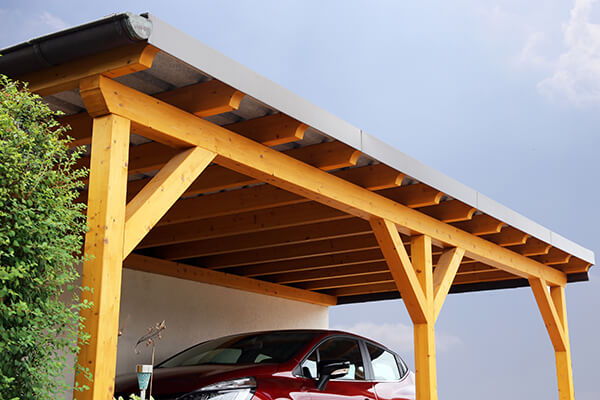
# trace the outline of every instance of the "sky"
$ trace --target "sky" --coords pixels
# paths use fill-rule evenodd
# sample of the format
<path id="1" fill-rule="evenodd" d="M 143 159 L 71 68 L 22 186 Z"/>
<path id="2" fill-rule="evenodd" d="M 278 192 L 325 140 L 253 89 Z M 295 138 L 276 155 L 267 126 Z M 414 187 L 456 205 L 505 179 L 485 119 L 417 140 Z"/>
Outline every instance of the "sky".
<path id="1" fill-rule="evenodd" d="M 183 2 L 107 0 L 100 2 L 0 0 L 0 48 L 34 37 L 121 11 L 151 13 L 263 75 L 412 156 L 572 240 L 600 254 L 597 229 L 600 224 L 600 170 L 597 159 L 600 140 L 600 2 L 592 0 L 536 1 L 480 1 L 472 0 L 407 2 L 387 1 L 195 1 Z M 436 325 L 439 397 L 443 399 L 557 399 L 553 350 L 530 289 L 520 289 L 449 295 Z M 600 400 L 599 378 L 600 272 L 593 266 L 588 282 L 567 285 L 567 301 L 576 396 L 580 400 Z M 330 326 L 360 332 L 395 349 L 413 366 L 411 323 L 401 300 L 333 307 L 330 311 Z"/>

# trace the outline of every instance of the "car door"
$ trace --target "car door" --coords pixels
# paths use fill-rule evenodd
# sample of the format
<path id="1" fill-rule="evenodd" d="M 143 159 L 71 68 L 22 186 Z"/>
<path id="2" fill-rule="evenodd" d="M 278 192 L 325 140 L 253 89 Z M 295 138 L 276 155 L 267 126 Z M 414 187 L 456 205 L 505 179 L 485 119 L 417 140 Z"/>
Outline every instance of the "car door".
<path id="1" fill-rule="evenodd" d="M 413 375 L 402 361 L 396 355 L 381 347 L 365 341 L 365 346 L 369 365 L 375 392 L 378 400 L 415 400 L 415 384 Z"/>
<path id="2" fill-rule="evenodd" d="M 313 380 L 307 385 L 311 400 L 376 400 L 372 383 L 367 378 L 365 363 L 366 362 L 360 346 L 359 341 L 351 337 L 341 336 L 336 336 L 324 340 L 304 361 L 301 365 L 301 369 L 303 377 Z M 344 377 L 330 380 L 323 391 L 318 390 L 316 386 L 317 372 L 317 363 L 320 361 L 329 361 L 337 360 L 350 361 L 350 366 L 349 371 Z"/>

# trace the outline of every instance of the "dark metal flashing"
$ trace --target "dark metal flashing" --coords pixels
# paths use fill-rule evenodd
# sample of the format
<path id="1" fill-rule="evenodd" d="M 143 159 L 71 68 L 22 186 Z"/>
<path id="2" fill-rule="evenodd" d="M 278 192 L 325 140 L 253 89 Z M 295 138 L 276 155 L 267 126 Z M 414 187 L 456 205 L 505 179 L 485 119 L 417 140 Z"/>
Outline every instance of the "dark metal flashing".
<path id="1" fill-rule="evenodd" d="M 152 23 L 147 18 L 130 13 L 122 13 L 108 16 L 102 19 L 37 38 L 0 50 L 0 72 L 11 77 L 15 77 L 57 65 L 139 41 L 148 39 L 152 30 Z"/>
<path id="2" fill-rule="evenodd" d="M 519 278 L 515 279 L 492 282 L 485 282 L 457 285 L 452 286 L 449 293 L 462 293 L 502 289 L 508 289 L 524 287 L 529 287 L 529 282 L 525 279 Z M 369 294 L 346 296 L 338 297 L 338 305 L 360 303 L 377 301 L 401 299 L 400 291 L 386 292 Z M 566 275 L 568 282 L 577 282 L 590 280 L 587 272 Z"/>

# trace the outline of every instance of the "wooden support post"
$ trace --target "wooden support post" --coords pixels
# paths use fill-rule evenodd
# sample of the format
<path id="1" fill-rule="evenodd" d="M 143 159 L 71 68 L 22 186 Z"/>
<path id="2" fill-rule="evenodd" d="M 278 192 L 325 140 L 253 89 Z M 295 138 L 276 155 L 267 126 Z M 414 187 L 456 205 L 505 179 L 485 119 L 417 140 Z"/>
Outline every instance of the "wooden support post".
<path id="1" fill-rule="evenodd" d="M 422 235 L 411 238 L 411 249 L 412 263 L 422 289 L 426 298 L 426 308 L 425 312 L 427 319 L 425 323 L 418 323 L 414 325 L 414 341 L 416 388 L 417 400 L 437 400 L 437 383 L 434 328 L 435 324 L 434 311 L 434 303 L 433 274 L 432 255 L 431 238 L 425 235 Z"/>
<path id="2" fill-rule="evenodd" d="M 435 273 L 433 269 L 432 244 L 431 236 L 423 235 L 413 236 L 410 243 L 411 251 L 411 260 L 408 256 L 395 224 L 390 221 L 381 218 L 371 217 L 370 222 L 374 233 L 391 272 L 397 287 L 401 294 L 414 325 L 416 390 L 417 400 L 437 400 L 437 380 L 435 350 L 435 322 L 448 292 L 456 275 L 465 251 L 460 248 L 451 248 L 446 250 L 440 258 Z"/>
<path id="3" fill-rule="evenodd" d="M 88 343 L 83 345 L 79 357 L 79 364 L 93 375 L 91 383 L 82 373 L 76 379 L 80 386 L 87 386 L 91 388 L 83 393 L 77 393 L 77 398 L 81 400 L 112 399 L 116 366 L 117 339 L 121 288 L 122 261 L 126 203 L 127 170 L 129 143 L 130 120 L 114 115 L 108 115 L 94 119 L 87 219 L 89 228 L 85 240 L 85 253 L 90 258 L 83 263 L 82 287 L 89 287 L 90 291 L 84 292 L 83 299 L 93 303 L 91 308 L 81 312 L 86 321 L 82 333 L 90 336 Z"/>
<path id="4" fill-rule="evenodd" d="M 561 286 L 551 286 L 549 292 L 547 283 L 541 279 L 535 279 L 531 278 L 529 281 L 555 351 L 559 397 L 560 400 L 574 400 L 574 388 L 573 383 L 571 359 L 566 312 L 565 289 Z"/>

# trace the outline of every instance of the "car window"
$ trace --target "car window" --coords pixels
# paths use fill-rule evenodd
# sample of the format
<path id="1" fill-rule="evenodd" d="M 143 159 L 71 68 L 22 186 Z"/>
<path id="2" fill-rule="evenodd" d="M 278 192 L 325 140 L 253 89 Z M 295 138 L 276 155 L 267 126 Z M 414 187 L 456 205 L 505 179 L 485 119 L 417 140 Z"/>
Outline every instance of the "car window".
<path id="1" fill-rule="evenodd" d="M 367 344 L 367 349 L 371 359 L 372 367 L 375 381 L 390 381 L 399 380 L 401 376 L 399 368 L 395 356 L 391 353 L 381 348 L 368 343 Z"/>
<path id="2" fill-rule="evenodd" d="M 282 331 L 257 334 L 236 335 L 208 341 L 190 348 L 160 364 L 157 368 L 164 368 L 213 364 L 233 365 L 238 364 L 281 363 L 287 361 L 310 342 L 315 336 L 314 332 L 306 331 L 294 332 Z"/>
<path id="3" fill-rule="evenodd" d="M 319 361 L 332 361 L 337 360 L 350 362 L 349 372 L 343 377 L 336 379 L 351 380 L 365 380 L 365 372 L 361 354 L 358 342 L 355 340 L 347 338 L 334 338 L 325 342 L 318 347 L 319 357 Z"/>
<path id="4" fill-rule="evenodd" d="M 302 364 L 302 376 L 311 379 L 317 379 L 317 350 L 314 350 L 305 360 Z"/>

